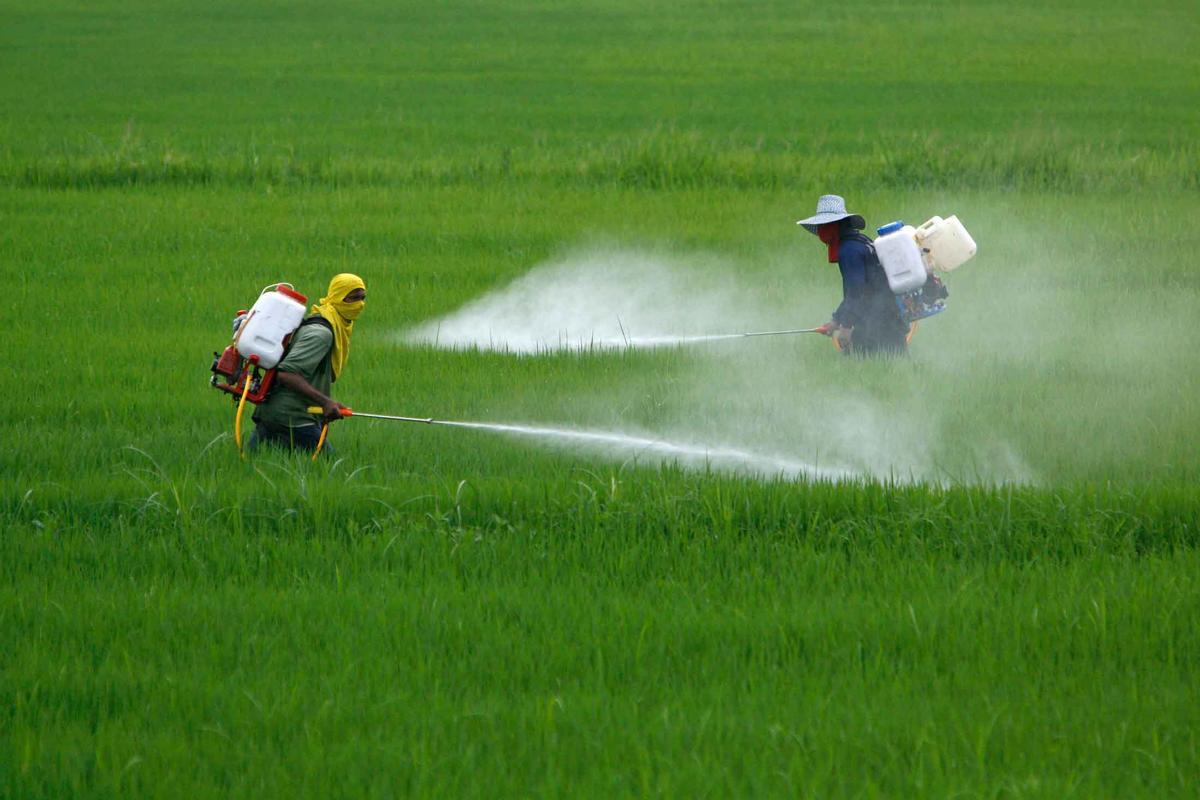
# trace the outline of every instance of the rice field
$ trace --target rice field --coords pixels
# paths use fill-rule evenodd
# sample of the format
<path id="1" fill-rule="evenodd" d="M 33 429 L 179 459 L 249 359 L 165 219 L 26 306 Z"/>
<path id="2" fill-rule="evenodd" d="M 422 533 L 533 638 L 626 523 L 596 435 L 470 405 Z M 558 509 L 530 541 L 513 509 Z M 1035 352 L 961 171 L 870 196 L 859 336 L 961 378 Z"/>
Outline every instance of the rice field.
<path id="1" fill-rule="evenodd" d="M 7 312 L 0 486 L 0 797 L 528 796 L 1077 797 L 1194 796 L 1198 750 L 1200 389 L 1198 316 L 1200 15 L 1187 3 L 894 4 L 508 3 L 4 3 L 0 49 L 0 270 Z M 336 456 L 315 462 L 282 452 L 237 458 L 230 401 L 206 386 L 211 353 L 227 344 L 229 319 L 267 284 L 286 279 L 314 299 L 340 270 L 363 275 L 370 294 L 336 398 L 360 411 L 629 436 L 631 445 L 350 418 L 331 430 Z M 820 325 L 840 299 L 836 269 L 795 222 L 832 190 L 874 224 L 957 213 L 981 245 L 978 257 L 948 277 L 949 310 L 922 324 L 903 362 L 843 360 L 822 337 L 780 337 L 655 348 L 507 346 L 532 331 L 620 326 L 622 333 L 712 334 Z"/>

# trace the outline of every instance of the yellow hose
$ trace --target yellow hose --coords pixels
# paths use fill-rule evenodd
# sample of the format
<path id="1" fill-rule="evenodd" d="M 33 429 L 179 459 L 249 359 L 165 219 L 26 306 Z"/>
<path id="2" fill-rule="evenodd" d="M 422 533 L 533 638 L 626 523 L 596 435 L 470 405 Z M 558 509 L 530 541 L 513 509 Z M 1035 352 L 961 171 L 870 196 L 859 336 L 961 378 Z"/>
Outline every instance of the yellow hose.
<path id="1" fill-rule="evenodd" d="M 321 433 L 315 450 L 312 459 L 315 463 L 325 442 L 329 426 L 328 422 L 323 424 Z"/>
<path id="2" fill-rule="evenodd" d="M 248 366 L 244 374 L 244 386 L 238 406 L 235 418 L 235 442 L 240 455 L 244 459 L 244 451 L 242 446 L 241 425 L 242 417 L 251 380 L 250 369 Z"/>

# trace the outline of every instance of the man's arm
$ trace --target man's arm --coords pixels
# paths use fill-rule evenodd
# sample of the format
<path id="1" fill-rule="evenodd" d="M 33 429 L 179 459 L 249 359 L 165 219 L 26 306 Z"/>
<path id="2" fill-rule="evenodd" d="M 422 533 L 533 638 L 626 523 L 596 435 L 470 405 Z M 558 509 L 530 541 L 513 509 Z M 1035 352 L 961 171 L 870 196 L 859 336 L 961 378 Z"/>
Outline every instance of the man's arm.
<path id="1" fill-rule="evenodd" d="M 302 326 L 296 334 L 289 352 L 277 366 L 276 380 L 280 385 L 301 395 L 313 404 L 321 406 L 326 423 L 342 417 L 338 411 L 343 406 L 315 388 L 303 375 L 312 373 L 329 354 L 334 343 L 332 333 L 320 325 Z"/>

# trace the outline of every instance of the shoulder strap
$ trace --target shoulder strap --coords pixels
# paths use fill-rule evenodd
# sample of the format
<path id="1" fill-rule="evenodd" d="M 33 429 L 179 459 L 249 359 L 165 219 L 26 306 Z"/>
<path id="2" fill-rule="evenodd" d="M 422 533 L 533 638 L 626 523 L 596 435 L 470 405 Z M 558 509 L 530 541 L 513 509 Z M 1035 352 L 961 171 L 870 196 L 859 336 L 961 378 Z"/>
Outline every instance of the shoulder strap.
<path id="1" fill-rule="evenodd" d="M 317 324 L 322 326 L 332 333 L 333 329 L 332 324 L 323 316 L 319 314 L 314 314 L 304 319 L 297 328 L 313 324 Z"/>

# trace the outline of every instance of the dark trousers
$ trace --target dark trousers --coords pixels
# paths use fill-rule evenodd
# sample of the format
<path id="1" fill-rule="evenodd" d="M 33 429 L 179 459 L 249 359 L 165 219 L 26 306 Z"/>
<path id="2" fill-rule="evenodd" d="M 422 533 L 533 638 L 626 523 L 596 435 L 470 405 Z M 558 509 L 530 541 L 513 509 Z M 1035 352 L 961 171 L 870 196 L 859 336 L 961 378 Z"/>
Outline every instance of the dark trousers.
<path id="1" fill-rule="evenodd" d="M 321 425 L 310 425 L 291 428 L 258 422 L 249 440 L 247 447 L 251 452 L 264 445 L 311 452 L 316 449 L 321 434 Z M 322 447 L 322 454 L 333 452 L 331 447 L 328 442 Z"/>

